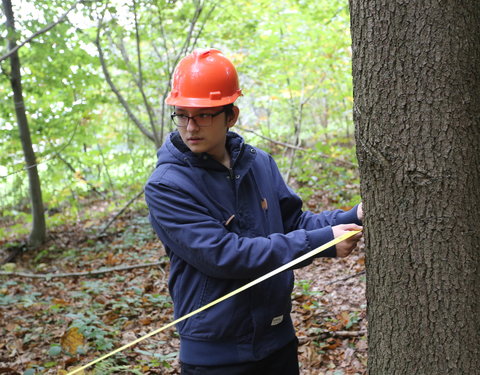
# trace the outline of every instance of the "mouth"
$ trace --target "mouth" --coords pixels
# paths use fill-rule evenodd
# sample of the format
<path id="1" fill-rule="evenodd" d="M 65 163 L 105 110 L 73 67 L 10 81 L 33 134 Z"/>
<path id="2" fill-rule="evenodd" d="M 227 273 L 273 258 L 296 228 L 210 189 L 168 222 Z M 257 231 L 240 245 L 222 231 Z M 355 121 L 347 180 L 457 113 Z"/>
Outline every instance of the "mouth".
<path id="1" fill-rule="evenodd" d="M 200 137 L 191 137 L 187 138 L 187 140 L 190 144 L 191 143 L 195 144 L 200 142 L 204 139 Z"/>

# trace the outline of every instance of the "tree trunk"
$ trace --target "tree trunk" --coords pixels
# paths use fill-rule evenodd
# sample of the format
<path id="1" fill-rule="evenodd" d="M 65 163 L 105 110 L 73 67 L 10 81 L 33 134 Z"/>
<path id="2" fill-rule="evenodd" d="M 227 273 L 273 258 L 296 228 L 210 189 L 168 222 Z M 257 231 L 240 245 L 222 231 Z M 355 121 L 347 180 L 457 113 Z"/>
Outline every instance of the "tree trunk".
<path id="1" fill-rule="evenodd" d="M 10 77 L 18 126 L 25 159 L 29 182 L 30 195 L 32 206 L 33 226 L 29 238 L 29 245 L 36 248 L 46 240 L 46 227 L 40 181 L 36 165 L 36 160 L 32 145 L 28 123 L 22 91 L 20 64 L 19 56 L 16 50 L 10 57 L 11 72 Z M 8 32 L 8 50 L 14 49 L 16 45 L 16 41 L 14 17 L 11 0 L 2 0 L 5 16 L 6 14 L 6 25 Z"/>
<path id="2" fill-rule="evenodd" d="M 480 320 L 479 316 L 480 266 L 480 5 L 478 0 L 450 1 L 350 0 L 352 42 L 353 50 L 354 114 L 361 179 L 361 190 L 364 201 L 367 257 L 367 284 L 369 347 L 369 375 L 414 374 L 438 375 L 478 373 L 480 366 Z"/>

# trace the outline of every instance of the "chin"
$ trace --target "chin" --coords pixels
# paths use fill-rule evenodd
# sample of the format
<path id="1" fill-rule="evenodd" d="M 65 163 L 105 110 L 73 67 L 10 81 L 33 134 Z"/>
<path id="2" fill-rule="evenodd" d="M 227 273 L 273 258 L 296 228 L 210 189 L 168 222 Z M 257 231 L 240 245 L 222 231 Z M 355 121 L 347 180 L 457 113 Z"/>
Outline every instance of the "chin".
<path id="1" fill-rule="evenodd" d="M 190 146 L 187 146 L 190 150 L 191 151 L 198 154 L 206 152 L 206 149 L 202 147 L 193 146 L 189 145 Z"/>

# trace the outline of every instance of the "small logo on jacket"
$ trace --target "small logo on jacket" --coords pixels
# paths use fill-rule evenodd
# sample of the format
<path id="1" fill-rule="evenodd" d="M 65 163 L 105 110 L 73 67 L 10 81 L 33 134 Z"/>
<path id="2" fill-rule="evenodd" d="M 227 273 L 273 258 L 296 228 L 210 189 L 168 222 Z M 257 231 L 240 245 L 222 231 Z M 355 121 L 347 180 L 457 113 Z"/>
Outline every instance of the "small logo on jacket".
<path id="1" fill-rule="evenodd" d="M 283 320 L 283 315 L 282 315 L 275 317 L 272 319 L 271 326 L 274 326 L 280 324 Z"/>

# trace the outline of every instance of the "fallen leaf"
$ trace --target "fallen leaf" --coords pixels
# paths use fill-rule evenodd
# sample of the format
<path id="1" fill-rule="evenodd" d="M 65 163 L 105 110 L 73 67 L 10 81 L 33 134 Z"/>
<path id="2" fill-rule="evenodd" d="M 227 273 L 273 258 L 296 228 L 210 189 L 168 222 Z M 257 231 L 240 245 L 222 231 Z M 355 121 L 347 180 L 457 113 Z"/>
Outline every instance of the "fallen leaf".
<path id="1" fill-rule="evenodd" d="M 77 351 L 78 347 L 84 345 L 84 337 L 79 331 L 78 327 L 72 327 L 62 336 L 60 342 L 63 349 L 67 352 L 74 355 Z"/>
<path id="2" fill-rule="evenodd" d="M 328 344 L 323 347 L 325 349 L 331 350 L 335 349 L 340 346 L 341 346 L 341 340 L 332 338 L 328 338 L 326 341 L 327 343 Z"/>
<path id="3" fill-rule="evenodd" d="M 21 374 L 20 373 L 9 367 L 5 368 L 0 368 L 0 374 L 17 375 Z"/>
<path id="4" fill-rule="evenodd" d="M 58 298 L 53 298 L 52 302 L 56 305 L 65 306 L 71 305 L 70 304 L 70 303 L 62 299 Z"/>
<path id="5" fill-rule="evenodd" d="M 12 332 L 16 330 L 18 326 L 19 325 L 14 322 L 8 322 L 5 328 L 10 332 Z"/>
<path id="6" fill-rule="evenodd" d="M 342 327 L 346 327 L 349 324 L 350 320 L 350 316 L 348 312 L 346 311 L 342 311 L 338 316 L 337 314 L 337 318 L 339 322 L 342 326 Z"/>
<path id="7" fill-rule="evenodd" d="M 106 260 L 106 265 L 111 266 L 117 265 L 119 263 L 119 259 L 112 254 L 113 253 L 108 253 Z"/>
<path id="8" fill-rule="evenodd" d="M 76 366 L 76 367 L 69 369 L 67 373 L 67 371 L 63 370 L 58 370 L 60 371 L 56 374 L 58 375 L 62 375 L 67 374 L 81 367 L 82 366 Z M 77 372 L 76 371 L 76 375 L 84 375 L 89 374 L 84 371 L 85 370 L 81 370 Z M 59 372 L 61 371 L 65 371 L 66 372 Z"/>

